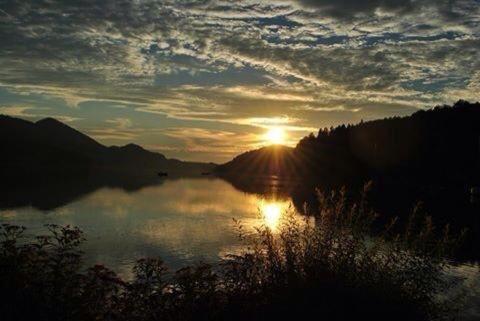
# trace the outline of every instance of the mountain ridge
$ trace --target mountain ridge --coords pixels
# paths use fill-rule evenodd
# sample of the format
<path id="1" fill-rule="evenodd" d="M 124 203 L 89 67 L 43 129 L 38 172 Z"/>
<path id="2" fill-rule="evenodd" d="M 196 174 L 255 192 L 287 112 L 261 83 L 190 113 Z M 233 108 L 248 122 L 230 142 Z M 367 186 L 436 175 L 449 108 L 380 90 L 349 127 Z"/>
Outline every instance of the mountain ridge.
<path id="1" fill-rule="evenodd" d="M 87 135 L 67 125 L 60 121 L 50 117 L 34 122 L 10 116 L 0 115 L 0 154 L 4 156 L 0 160 L 0 176 L 7 176 L 63 174 L 81 174 L 93 172 L 108 171 L 130 172 L 155 175 L 157 171 L 199 173 L 212 170 L 215 164 L 211 163 L 190 162 L 173 159 L 167 159 L 163 154 L 149 151 L 138 145 L 131 143 L 121 146 L 105 146 Z"/>

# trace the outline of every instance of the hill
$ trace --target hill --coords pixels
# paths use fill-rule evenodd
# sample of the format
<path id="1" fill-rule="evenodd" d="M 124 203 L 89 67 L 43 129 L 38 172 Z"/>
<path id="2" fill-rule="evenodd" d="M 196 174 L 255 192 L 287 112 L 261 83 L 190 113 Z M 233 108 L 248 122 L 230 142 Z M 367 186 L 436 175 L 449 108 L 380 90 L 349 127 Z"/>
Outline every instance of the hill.
<path id="1" fill-rule="evenodd" d="M 204 171 L 209 171 L 216 165 L 212 164 L 190 162 L 185 162 L 174 159 L 167 159 L 164 155 L 146 150 L 135 144 L 108 147 L 103 145 L 86 135 L 53 118 L 47 118 L 36 122 L 32 122 L 8 116 L 0 116 L 0 156 L 0 177 L 4 178 L 35 177 L 41 176 L 82 175 L 86 173 L 97 173 L 111 172 L 154 175 L 159 171 L 191 173 L 199 174 Z"/>
<path id="2" fill-rule="evenodd" d="M 278 145 L 272 145 L 238 155 L 231 161 L 225 164 L 216 167 L 216 172 L 221 173 L 228 173 L 226 172 L 236 173 L 242 175 L 278 175 L 287 176 L 296 171 L 295 168 L 290 168 L 298 165 L 294 158 L 294 149 L 289 147 Z"/>
<path id="3" fill-rule="evenodd" d="M 354 125 L 344 125 L 328 129 L 320 129 L 316 135 L 312 134 L 300 140 L 294 149 L 275 147 L 270 147 L 248 152 L 238 156 L 230 162 L 218 166 L 216 170 L 220 175 L 233 176 L 240 174 L 260 175 L 269 174 L 301 177 L 332 184 L 342 184 L 374 178 L 451 183 L 473 184 L 480 182 L 480 104 L 459 101 L 452 106 L 439 106 L 429 110 L 421 110 L 407 117 L 397 117 L 365 122 Z"/>

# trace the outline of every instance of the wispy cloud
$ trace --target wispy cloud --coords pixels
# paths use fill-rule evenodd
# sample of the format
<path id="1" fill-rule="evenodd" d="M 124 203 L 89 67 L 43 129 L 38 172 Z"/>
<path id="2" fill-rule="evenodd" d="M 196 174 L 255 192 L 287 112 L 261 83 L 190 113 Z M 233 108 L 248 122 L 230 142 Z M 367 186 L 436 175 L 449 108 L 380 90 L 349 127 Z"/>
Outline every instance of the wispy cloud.
<path id="1" fill-rule="evenodd" d="M 480 69 L 480 7 L 476 0 L 399 0 L 368 1 L 364 0 L 244 0 L 240 1 L 206 0 L 199 1 L 159 0 L 48 1 L 15 0 L 2 3 L 0 14 L 0 105 L 18 106 L 6 112 L 21 117 L 40 116 L 40 108 L 48 107 L 51 114 L 69 121 L 83 119 L 77 123 L 101 140 L 112 142 L 134 139 L 147 145 L 172 146 L 168 136 L 145 124 L 157 118 L 162 128 L 179 126 L 201 135 L 198 130 L 211 131 L 214 126 L 236 135 L 217 137 L 240 144 L 244 143 L 242 131 L 254 132 L 267 126 L 260 119 L 290 119 L 282 126 L 299 135 L 319 127 L 411 112 L 416 109 L 461 98 L 476 99 L 478 91 L 478 75 L 475 71 Z M 210 139 L 202 142 L 205 154 L 231 149 Z M 36 111 L 22 106 L 21 95 L 53 101 L 52 106 L 29 100 Z M 177 141 L 184 150 L 194 150 L 188 141 Z M 108 109 L 109 115 L 103 115 L 101 106 L 123 106 Z M 101 128 L 93 114 L 102 114 Z M 85 105 L 96 106 L 95 112 L 86 109 Z"/>

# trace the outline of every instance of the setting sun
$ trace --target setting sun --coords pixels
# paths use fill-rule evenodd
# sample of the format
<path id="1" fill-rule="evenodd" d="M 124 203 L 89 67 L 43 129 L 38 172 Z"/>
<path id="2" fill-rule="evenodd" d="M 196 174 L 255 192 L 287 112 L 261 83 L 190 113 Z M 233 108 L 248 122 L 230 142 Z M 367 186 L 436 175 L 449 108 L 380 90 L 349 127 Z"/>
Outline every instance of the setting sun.
<path id="1" fill-rule="evenodd" d="M 282 128 L 276 127 L 272 128 L 271 128 L 266 132 L 265 137 L 266 141 L 271 144 L 283 144 L 285 141 L 285 136 L 286 136 L 285 132 Z"/>

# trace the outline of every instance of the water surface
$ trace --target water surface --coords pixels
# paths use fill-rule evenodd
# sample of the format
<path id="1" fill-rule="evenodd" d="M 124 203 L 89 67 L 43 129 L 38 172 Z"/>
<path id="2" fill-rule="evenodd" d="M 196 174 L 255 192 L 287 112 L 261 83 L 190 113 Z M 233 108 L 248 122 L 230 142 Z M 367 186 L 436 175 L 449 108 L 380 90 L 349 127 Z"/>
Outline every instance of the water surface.
<path id="1" fill-rule="evenodd" d="M 283 209 L 288 206 L 288 198 L 273 195 L 265 196 L 241 192 L 225 181 L 217 178 L 182 178 L 173 180 L 167 180 L 131 191 L 118 187 L 102 187 L 54 209 L 42 210 L 29 206 L 5 210 L 0 210 L 0 222 L 26 226 L 31 234 L 44 233 L 46 224 L 70 225 L 77 226 L 83 230 L 87 239 L 82 248 L 85 252 L 87 265 L 102 263 L 124 276 L 128 275 L 134 261 L 139 258 L 159 256 L 173 269 L 201 260 L 209 262 L 217 260 L 229 251 L 234 251 L 240 244 L 234 218 L 249 227 L 266 224 L 273 228 L 277 225 Z"/>
<path id="2" fill-rule="evenodd" d="M 74 182 L 68 181 L 30 187 L 26 190 L 21 188 L 16 192 L 10 188 L 0 201 L 0 222 L 26 226 L 29 234 L 34 235 L 46 232 L 44 224 L 52 224 L 77 226 L 84 231 L 86 240 L 82 248 L 85 253 L 85 266 L 104 264 L 126 278 L 131 277 L 131 268 L 136 260 L 143 257 L 161 257 L 172 270 L 200 261 L 214 262 L 225 255 L 241 248 L 235 218 L 248 228 L 265 224 L 273 229 L 277 227 L 285 209 L 295 203 L 299 210 L 298 189 L 294 183 L 282 181 L 275 178 L 260 182 L 248 182 L 248 193 L 242 191 L 243 185 L 234 186 L 219 178 L 198 178 L 159 179 L 136 182 L 99 181 Z M 480 277 L 478 263 L 452 264 L 452 274 L 465 280 L 458 291 L 466 291 L 467 306 L 462 313 L 462 320 L 475 320 L 480 317 Z"/>

